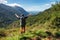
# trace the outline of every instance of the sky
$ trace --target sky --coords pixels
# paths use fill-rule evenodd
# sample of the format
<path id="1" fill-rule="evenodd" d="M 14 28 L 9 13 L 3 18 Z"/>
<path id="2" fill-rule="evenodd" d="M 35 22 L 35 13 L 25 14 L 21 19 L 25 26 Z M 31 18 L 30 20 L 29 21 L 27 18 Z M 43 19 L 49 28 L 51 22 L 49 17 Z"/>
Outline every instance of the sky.
<path id="1" fill-rule="evenodd" d="M 15 5 L 19 6 L 23 8 L 27 11 L 43 11 L 51 7 L 51 4 L 55 4 L 55 2 L 60 1 L 60 0 L 0 0 L 0 4 L 1 3 L 11 6 L 15 6 Z"/>

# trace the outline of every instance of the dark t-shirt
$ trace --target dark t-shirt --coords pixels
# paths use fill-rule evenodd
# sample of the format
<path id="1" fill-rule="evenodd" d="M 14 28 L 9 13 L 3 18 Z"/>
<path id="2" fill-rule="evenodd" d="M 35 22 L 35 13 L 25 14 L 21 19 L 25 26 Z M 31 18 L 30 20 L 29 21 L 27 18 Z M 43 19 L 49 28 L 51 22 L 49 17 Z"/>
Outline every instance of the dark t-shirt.
<path id="1" fill-rule="evenodd" d="M 26 18 L 28 17 L 20 17 L 21 23 L 20 21 L 21 27 L 25 27 L 26 23 Z"/>

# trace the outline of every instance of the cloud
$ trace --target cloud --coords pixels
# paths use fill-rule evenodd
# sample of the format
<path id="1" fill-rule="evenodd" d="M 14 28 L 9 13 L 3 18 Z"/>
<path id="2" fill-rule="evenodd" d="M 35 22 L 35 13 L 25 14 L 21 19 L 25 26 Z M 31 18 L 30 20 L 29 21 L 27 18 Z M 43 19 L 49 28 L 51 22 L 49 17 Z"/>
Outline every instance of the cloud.
<path id="1" fill-rule="evenodd" d="M 17 3 L 14 3 L 10 4 L 6 4 L 13 7 L 16 6 L 20 6 L 21 8 L 21 5 Z"/>
<path id="2" fill-rule="evenodd" d="M 42 5 L 41 6 L 41 11 L 43 11 L 51 7 L 53 3 L 54 5 L 55 3 L 56 2 L 52 2 Z"/>
<path id="3" fill-rule="evenodd" d="M 57 2 L 51 2 L 51 4 L 55 4 Z"/>
<path id="4" fill-rule="evenodd" d="M 30 7 L 29 5 L 29 7 L 25 7 L 26 10 L 29 11 L 43 11 L 51 7 L 53 3 L 54 4 L 56 3 L 54 2 L 49 2 L 51 3 L 47 3 L 42 5 L 36 5 L 38 6 L 34 5 Z"/>
<path id="5" fill-rule="evenodd" d="M 26 10 L 29 11 L 35 11 L 33 10 L 37 11 L 38 10 L 39 11 L 40 6 L 33 6 L 29 7 L 26 7 Z"/>
<path id="6" fill-rule="evenodd" d="M 7 0 L 0 0 L 0 3 L 6 4 L 7 2 Z"/>
<path id="7" fill-rule="evenodd" d="M 43 5 L 33 6 L 29 7 L 31 6 L 27 7 L 24 8 L 28 11 L 43 11 L 51 7 L 51 4 L 45 4 Z"/>
<path id="8" fill-rule="evenodd" d="M 11 3 L 9 4 L 7 0 L 0 0 L 0 3 L 7 4 L 5 5 L 12 6 L 20 6 L 21 8 L 21 5 L 17 3 Z"/>

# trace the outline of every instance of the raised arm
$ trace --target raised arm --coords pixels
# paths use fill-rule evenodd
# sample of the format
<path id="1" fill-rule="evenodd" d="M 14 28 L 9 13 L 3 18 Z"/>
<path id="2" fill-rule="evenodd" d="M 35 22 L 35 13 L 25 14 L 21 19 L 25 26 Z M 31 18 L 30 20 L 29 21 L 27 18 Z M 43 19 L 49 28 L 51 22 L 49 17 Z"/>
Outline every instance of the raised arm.
<path id="1" fill-rule="evenodd" d="M 29 14 L 24 18 L 27 18 L 32 15 L 30 14 Z"/>
<path id="2" fill-rule="evenodd" d="M 28 14 L 27 17 L 31 16 L 31 14 Z"/>
<path id="3" fill-rule="evenodd" d="M 14 15 L 18 18 L 21 18 L 16 14 Z"/>

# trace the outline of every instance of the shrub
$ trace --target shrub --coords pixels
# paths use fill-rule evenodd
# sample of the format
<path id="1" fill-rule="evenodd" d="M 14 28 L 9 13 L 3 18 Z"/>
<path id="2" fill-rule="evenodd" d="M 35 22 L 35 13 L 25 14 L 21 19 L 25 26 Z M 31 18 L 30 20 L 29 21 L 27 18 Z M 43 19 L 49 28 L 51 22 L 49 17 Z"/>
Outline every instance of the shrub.
<path id="1" fill-rule="evenodd" d="M 28 37 L 24 37 L 24 36 L 19 39 L 21 40 L 30 40 L 32 39 Z"/>
<path id="2" fill-rule="evenodd" d="M 5 32 L 6 31 L 1 30 L 0 31 L 0 37 L 6 37 L 7 36 Z"/>
<path id="3" fill-rule="evenodd" d="M 60 31 L 57 31 L 55 34 L 57 38 L 60 37 Z"/>
<path id="4" fill-rule="evenodd" d="M 44 38 L 48 36 L 48 34 L 43 31 L 40 31 L 40 30 L 35 33 L 35 34 L 39 36 L 44 37 Z"/>
<path id="5" fill-rule="evenodd" d="M 20 40 L 33 40 L 31 38 L 35 36 L 31 33 L 29 32 L 27 32 L 21 35 L 20 36 Z"/>

